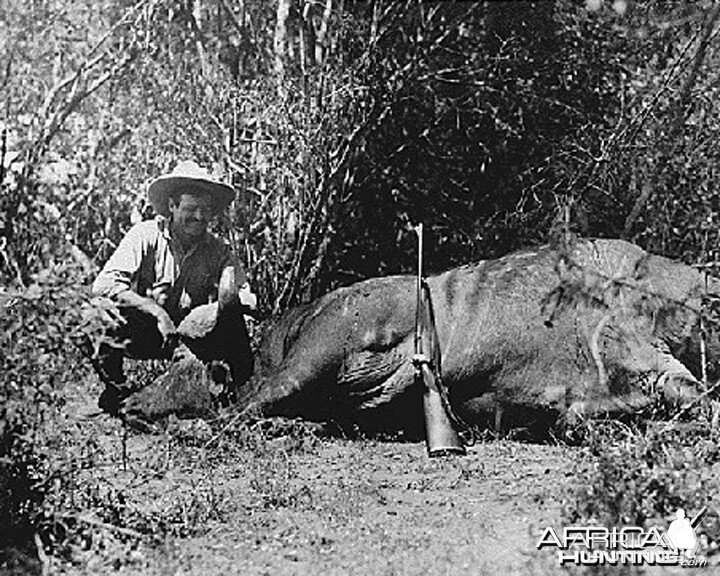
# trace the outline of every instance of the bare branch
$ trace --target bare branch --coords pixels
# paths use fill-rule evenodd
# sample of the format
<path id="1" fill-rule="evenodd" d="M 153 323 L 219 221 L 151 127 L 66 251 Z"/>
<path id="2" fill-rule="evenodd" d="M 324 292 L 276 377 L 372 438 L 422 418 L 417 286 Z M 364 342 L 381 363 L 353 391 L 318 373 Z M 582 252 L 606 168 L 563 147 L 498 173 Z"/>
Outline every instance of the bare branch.
<path id="1" fill-rule="evenodd" d="M 315 50 L 315 60 L 318 65 L 322 64 L 324 57 L 324 52 L 330 17 L 332 12 L 332 0 L 326 0 L 319 27 L 316 35 Z"/>
<path id="2" fill-rule="evenodd" d="M 100 88 L 109 80 L 117 75 L 122 68 L 132 59 L 128 56 L 118 65 L 95 80 L 85 90 L 79 90 L 80 83 L 76 82 L 73 86 L 73 90 L 69 97 L 65 106 L 57 109 L 51 118 L 44 124 L 41 136 L 37 141 L 36 150 L 40 151 L 46 147 L 57 133 L 66 119 L 70 116 L 85 99 Z"/>
<path id="3" fill-rule="evenodd" d="M 278 0 L 276 15 L 276 23 L 274 35 L 274 46 L 275 72 L 279 83 L 281 83 L 284 76 L 285 64 L 285 57 L 287 38 L 287 22 L 290 10 L 291 0 Z"/>
<path id="4" fill-rule="evenodd" d="M 690 71 L 681 89 L 679 101 L 669 122 L 670 128 L 667 136 L 661 141 L 661 159 L 666 157 L 677 136 L 681 130 L 689 110 L 690 96 L 697 80 L 698 75 L 706 56 L 708 47 L 715 31 L 715 26 L 720 16 L 720 3 L 713 8 L 703 25 L 698 47 L 695 53 Z M 657 167 L 652 177 L 651 182 L 646 184 L 633 206 L 625 221 L 623 235 L 624 239 L 629 236 L 632 227 L 647 203 L 652 193 L 657 187 L 663 167 Z"/>
<path id="5" fill-rule="evenodd" d="M 81 80 L 85 72 L 88 71 L 107 56 L 103 54 L 90 61 L 83 62 L 73 74 L 62 80 L 52 87 L 46 96 L 42 105 L 38 113 L 38 117 L 47 118 L 50 107 L 56 100 L 61 91 L 73 84 L 77 85 Z"/>

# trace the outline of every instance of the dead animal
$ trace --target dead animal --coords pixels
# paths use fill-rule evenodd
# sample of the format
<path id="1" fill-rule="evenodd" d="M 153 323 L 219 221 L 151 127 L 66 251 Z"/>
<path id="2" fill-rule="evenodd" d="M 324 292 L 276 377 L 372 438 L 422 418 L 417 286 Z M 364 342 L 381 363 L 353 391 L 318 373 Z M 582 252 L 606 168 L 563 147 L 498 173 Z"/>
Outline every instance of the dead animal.
<path id="1" fill-rule="evenodd" d="M 544 425 L 601 414 L 636 413 L 657 403 L 684 404 L 696 397 L 701 372 L 699 330 L 703 298 L 720 293 L 718 281 L 685 264 L 648 253 L 632 243 L 613 239 L 580 240 L 568 246 L 545 246 L 455 268 L 428 279 L 442 356 L 442 375 L 454 412 L 471 425 L 522 426 Z M 239 409 L 308 419 L 349 421 L 368 429 L 412 428 L 422 423 L 421 392 L 414 383 L 412 363 L 415 309 L 415 277 L 393 276 L 367 280 L 338 290 L 285 313 L 269 329 L 261 344 L 259 372 L 240 391 Z M 708 359 L 718 358 L 718 340 L 710 333 L 704 346 Z"/>

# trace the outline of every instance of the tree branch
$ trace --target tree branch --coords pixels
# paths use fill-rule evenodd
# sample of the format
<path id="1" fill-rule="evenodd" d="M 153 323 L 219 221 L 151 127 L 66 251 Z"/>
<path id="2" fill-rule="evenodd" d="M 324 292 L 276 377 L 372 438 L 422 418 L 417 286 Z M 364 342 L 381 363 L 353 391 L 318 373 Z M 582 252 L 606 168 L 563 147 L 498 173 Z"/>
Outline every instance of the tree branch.
<path id="1" fill-rule="evenodd" d="M 690 108 L 690 96 L 697 80 L 698 75 L 706 56 L 708 47 L 714 31 L 715 26 L 720 16 L 720 4 L 716 4 L 704 23 L 699 44 L 694 56 L 692 66 L 687 78 L 682 87 L 678 104 L 669 121 L 670 129 L 660 145 L 660 164 L 666 161 L 670 148 L 681 130 Z M 658 186 L 662 172 L 662 166 L 657 166 L 650 182 L 643 186 L 642 192 L 636 200 L 625 222 L 623 232 L 623 238 L 628 238 L 635 222 L 644 208 L 653 192 Z"/>
<path id="2" fill-rule="evenodd" d="M 276 23 L 274 34 L 274 46 L 275 71 L 279 85 L 281 84 L 284 76 L 285 64 L 285 56 L 287 37 L 287 22 L 291 4 L 291 0 L 277 0 Z"/>
<path id="3" fill-rule="evenodd" d="M 332 11 L 332 0 L 326 0 L 321 19 L 321 22 L 316 35 L 315 42 L 315 60 L 318 65 L 322 65 L 324 57 L 324 48 L 329 25 L 329 21 Z"/>

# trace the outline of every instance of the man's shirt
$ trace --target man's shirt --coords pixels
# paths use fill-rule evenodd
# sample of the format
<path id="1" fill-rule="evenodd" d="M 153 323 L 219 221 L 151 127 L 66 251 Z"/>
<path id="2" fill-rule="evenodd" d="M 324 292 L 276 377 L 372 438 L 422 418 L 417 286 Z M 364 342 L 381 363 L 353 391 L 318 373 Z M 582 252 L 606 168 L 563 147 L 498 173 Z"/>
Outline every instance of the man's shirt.
<path id="1" fill-rule="evenodd" d="M 175 322 L 180 321 L 192 308 L 216 300 L 218 282 L 223 268 L 230 265 L 236 265 L 237 283 L 239 287 L 246 283 L 244 272 L 235 260 L 228 245 L 208 232 L 197 244 L 185 252 L 180 245 L 170 234 L 170 221 L 162 217 L 138 223 L 129 230 L 94 282 L 92 290 L 95 294 L 111 298 L 127 290 L 131 290 L 142 296 L 151 297 L 164 308 Z"/>

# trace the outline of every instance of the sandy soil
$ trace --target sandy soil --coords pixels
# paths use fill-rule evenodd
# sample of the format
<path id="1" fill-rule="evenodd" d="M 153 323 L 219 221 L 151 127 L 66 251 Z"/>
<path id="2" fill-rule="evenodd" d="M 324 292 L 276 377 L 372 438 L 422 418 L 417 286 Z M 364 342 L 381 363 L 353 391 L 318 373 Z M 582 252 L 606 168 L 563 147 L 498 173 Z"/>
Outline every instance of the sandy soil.
<path id="1" fill-rule="evenodd" d="M 145 574 L 485 574 L 550 574 L 554 558 L 534 551 L 539 528 L 558 523 L 560 498 L 571 478 L 566 475 L 568 455 L 559 449 L 504 443 L 481 444 L 465 458 L 429 460 L 420 444 L 329 441 L 320 443 L 313 452 L 291 459 L 290 493 L 298 496 L 290 504 L 276 509 L 245 505 L 213 528 L 207 536 L 176 542 L 154 555 Z M 247 492 L 239 498 L 253 500 Z"/>
<path id="2" fill-rule="evenodd" d="M 96 412 L 92 388 L 88 394 L 79 388 L 70 397 L 55 431 L 80 461 L 74 485 L 65 488 L 60 501 L 88 502 L 85 512 L 73 518 L 72 526 L 90 535 L 76 544 L 67 558 L 50 558 L 52 572 L 72 574 L 122 573 L 155 575 L 290 574 L 551 574 L 558 571 L 555 555 L 535 548 L 541 529 L 561 524 L 561 506 L 574 487 L 574 448 L 500 441 L 478 443 L 463 457 L 428 458 L 424 443 L 321 437 L 303 425 L 247 428 L 219 434 L 201 421 L 177 421 L 160 435 L 128 434 L 119 422 Z"/>
<path id="3" fill-rule="evenodd" d="M 535 549 L 543 528 L 563 526 L 563 506 L 572 506 L 574 492 L 580 488 L 576 474 L 583 465 L 580 448 L 495 440 L 478 443 L 463 457 L 428 458 L 424 443 L 321 437 L 305 424 L 276 421 L 229 427 L 223 433 L 201 421 L 175 421 L 162 435 L 129 434 L 118 421 L 96 413 L 93 388 L 90 393 L 77 389 L 54 426 L 64 445 L 59 454 L 75 454 L 73 481 L 57 495 L 57 502 L 81 511 L 67 520 L 79 535 L 67 555 L 48 558 L 49 573 L 80 575 L 115 573 L 145 575 L 418 575 L 547 574 L 568 573 L 559 567 L 555 551 Z M 599 573 L 621 574 L 621 568 Z"/>

